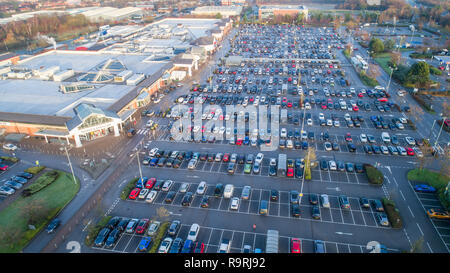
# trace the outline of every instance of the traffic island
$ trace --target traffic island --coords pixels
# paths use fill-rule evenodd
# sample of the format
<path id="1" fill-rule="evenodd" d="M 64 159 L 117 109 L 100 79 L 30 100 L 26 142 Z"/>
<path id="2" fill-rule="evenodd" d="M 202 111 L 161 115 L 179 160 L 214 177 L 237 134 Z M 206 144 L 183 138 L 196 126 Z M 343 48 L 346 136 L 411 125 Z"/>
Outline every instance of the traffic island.
<path id="1" fill-rule="evenodd" d="M 61 171 L 57 171 L 58 177 L 51 183 L 33 194 L 29 196 L 20 196 L 6 207 L 0 213 L 0 253 L 18 253 L 24 249 L 33 238 L 45 228 L 53 217 L 54 217 L 75 197 L 80 188 L 80 182 L 78 181 L 75 183 L 71 174 Z"/>
<path id="2" fill-rule="evenodd" d="M 438 198 L 442 206 L 448 210 L 450 210 L 450 191 L 445 189 L 448 187 L 450 179 L 447 175 L 433 171 L 424 168 L 422 169 L 418 168 L 412 170 L 408 172 L 407 177 L 409 181 L 424 183 L 429 185 L 435 188 L 438 195 Z"/>
<path id="3" fill-rule="evenodd" d="M 381 171 L 379 170 L 375 167 L 369 164 L 364 164 L 363 166 L 368 179 L 369 183 L 373 185 L 382 186 L 382 185 L 384 181 L 384 177 Z"/>
<path id="4" fill-rule="evenodd" d="M 384 208 L 389 221 L 392 228 L 400 229 L 403 226 L 399 211 L 396 207 L 395 203 L 394 201 L 389 199 L 383 198 L 382 200 L 383 206 Z"/>

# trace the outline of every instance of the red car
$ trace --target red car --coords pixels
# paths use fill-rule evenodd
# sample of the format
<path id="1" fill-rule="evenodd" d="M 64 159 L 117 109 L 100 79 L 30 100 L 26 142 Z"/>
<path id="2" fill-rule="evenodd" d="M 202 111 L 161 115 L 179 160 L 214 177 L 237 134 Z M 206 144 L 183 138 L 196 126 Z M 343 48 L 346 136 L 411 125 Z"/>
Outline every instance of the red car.
<path id="1" fill-rule="evenodd" d="M 326 104 L 322 104 L 321 107 L 323 109 L 327 109 L 327 105 Z"/>
<path id="2" fill-rule="evenodd" d="M 225 162 L 228 162 L 229 160 L 230 153 L 229 155 L 229 153 L 225 153 L 222 159 L 224 163 Z"/>
<path id="3" fill-rule="evenodd" d="M 243 140 L 239 138 L 238 140 L 237 138 L 236 145 L 241 146 L 243 142 Z"/>
<path id="4" fill-rule="evenodd" d="M 194 253 L 204 253 L 204 244 L 200 242 L 196 242 L 195 248 L 194 249 Z"/>
<path id="5" fill-rule="evenodd" d="M 253 102 L 254 101 L 254 97 L 252 95 L 249 99 L 249 102 Z"/>
<path id="6" fill-rule="evenodd" d="M 348 132 L 345 136 L 345 139 L 347 142 L 351 142 L 352 140 L 351 134 L 349 133 Z"/>
<path id="7" fill-rule="evenodd" d="M 415 156 L 413 155 L 415 154 L 413 149 L 408 147 L 404 148 L 406 149 L 407 155 L 411 156 Z"/>
<path id="8" fill-rule="evenodd" d="M 0 164 L 0 170 L 5 171 L 7 170 L 9 166 L 4 164 Z"/>
<path id="9" fill-rule="evenodd" d="M 378 101 L 382 102 L 386 102 L 389 100 L 386 98 L 379 98 Z"/>
<path id="10" fill-rule="evenodd" d="M 294 175 L 294 169 L 292 168 L 288 168 L 287 170 L 287 174 L 286 172 L 287 177 L 293 177 Z"/>
<path id="11" fill-rule="evenodd" d="M 146 182 L 145 187 L 147 189 L 151 189 L 154 185 L 156 182 L 156 178 L 151 178 Z"/>
<path id="12" fill-rule="evenodd" d="M 291 241 L 291 253 L 301 253 L 301 240 L 297 238 L 292 238 Z"/>
<path id="13" fill-rule="evenodd" d="M 358 93 L 358 97 L 362 98 L 363 97 L 363 93 Z"/>
<path id="14" fill-rule="evenodd" d="M 288 102 L 287 105 L 288 108 L 292 108 L 292 103 L 290 102 Z"/>
<path id="15" fill-rule="evenodd" d="M 359 111 L 358 105 L 357 107 L 356 105 L 352 107 L 353 111 Z"/>
<path id="16" fill-rule="evenodd" d="M 129 199 L 135 200 L 139 194 L 140 193 L 140 189 L 138 188 L 134 188 L 131 192 L 129 196 Z"/>
<path id="17" fill-rule="evenodd" d="M 149 219 L 141 219 L 138 224 L 136 228 L 136 234 L 143 234 L 147 228 L 149 224 Z"/>

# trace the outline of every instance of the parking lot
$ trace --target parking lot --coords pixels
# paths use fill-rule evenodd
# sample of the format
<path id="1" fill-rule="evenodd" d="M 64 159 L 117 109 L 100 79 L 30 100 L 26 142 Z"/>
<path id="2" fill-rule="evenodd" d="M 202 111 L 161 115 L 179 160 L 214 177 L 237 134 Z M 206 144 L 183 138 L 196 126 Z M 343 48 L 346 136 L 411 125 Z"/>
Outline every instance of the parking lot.
<path id="1" fill-rule="evenodd" d="M 217 253 L 221 241 L 226 238 L 231 241 L 230 253 L 241 253 L 245 245 L 250 245 L 254 249 L 265 249 L 267 235 L 262 233 L 231 230 L 209 227 L 201 226 L 199 234 L 197 238 L 199 242 L 203 242 L 205 246 L 204 253 Z M 97 247 L 93 248 L 100 251 L 128 253 L 139 253 L 138 247 L 139 243 L 145 235 L 122 233 L 116 244 L 113 248 Z M 326 253 L 370 253 L 371 249 L 368 250 L 365 245 L 347 244 L 337 242 L 324 241 Z M 288 253 L 290 250 L 290 242 L 293 237 L 285 236 L 281 235 L 279 239 L 279 248 L 281 253 Z M 314 252 L 313 247 L 313 240 L 304 238 L 295 237 L 301 239 L 301 251 L 307 253 Z M 186 238 L 189 231 L 190 225 L 182 224 L 176 235 L 170 237 L 177 238 Z M 388 249 L 392 252 L 397 252 L 397 249 Z"/>
<path id="2" fill-rule="evenodd" d="M 245 244 L 266 251 L 266 229 L 280 229 L 279 252 L 289 253 L 291 238 L 301 238 L 301 252 L 314 252 L 314 240 L 324 240 L 327 253 L 367 253 L 366 243 L 372 238 L 394 253 L 409 248 L 411 243 L 407 231 L 381 225 L 374 206 L 362 207 L 360 197 L 366 197 L 369 202 L 391 196 L 386 187 L 375 187 L 369 184 L 366 173 L 345 168 L 330 169 L 333 161 L 339 166 L 371 164 L 381 162 L 388 167 L 399 162 L 415 162 L 420 155 L 423 138 L 408 118 L 409 107 L 399 102 L 382 88 L 368 88 L 362 84 L 348 61 L 341 53 L 345 41 L 330 28 L 290 28 L 282 26 L 247 26 L 239 28 L 227 55 L 237 57 L 216 62 L 210 69 L 212 73 L 169 104 L 170 109 L 159 111 L 144 119 L 144 124 L 136 133 L 147 137 L 136 147 L 141 153 L 140 159 L 142 176 L 159 180 L 171 180 L 175 183 L 167 191 L 157 190 L 155 199 L 148 203 L 144 197 L 119 202 L 117 211 L 124 217 L 140 217 L 146 211 L 153 211 L 161 207 L 178 212 L 170 216 L 173 220 L 179 218 L 183 224 L 175 236 L 185 240 L 192 222 L 200 223 L 201 227 L 197 240 L 205 244 L 205 252 L 216 253 L 223 238 L 231 240 L 231 253 L 242 252 Z M 295 165 L 292 177 L 272 172 L 271 159 L 280 164 L 279 154 L 286 154 L 288 162 L 304 162 L 308 155 L 309 148 L 314 148 L 315 158 L 310 181 L 303 179 L 304 165 Z M 100 251 L 136 252 L 143 235 L 122 233 L 113 249 L 93 248 Z M 229 160 L 223 160 L 225 153 L 232 157 L 234 153 L 243 158 L 263 153 L 265 158 L 258 164 L 241 161 L 231 165 Z M 314 206 L 310 201 L 310 196 L 328 194 L 329 208 L 318 202 L 319 216 L 312 214 Z M 262 106 L 275 106 L 276 116 L 267 115 L 267 126 L 261 126 L 261 117 L 255 113 Z M 234 190 L 231 197 L 215 196 L 215 187 L 219 184 L 233 184 Z M 294 215 L 290 195 L 292 189 L 299 193 L 299 216 Z M 189 183 L 185 191 L 194 193 L 188 206 L 182 204 L 186 193 L 178 191 L 183 183 Z M 260 148 L 271 143 L 273 136 L 281 139 L 274 150 L 265 152 Z M 174 141 L 173 128 L 187 133 L 187 138 Z M 228 121 L 244 120 L 245 128 L 229 127 Z M 207 187 L 205 194 L 197 194 L 196 189 L 201 181 L 206 181 Z M 435 223 L 442 232 L 442 238 L 448 239 L 447 225 Z M 241 196 L 245 185 L 252 187 L 248 200 Z M 149 119 L 158 124 L 158 129 L 154 130 L 144 126 Z M 262 201 L 268 201 L 267 215 L 260 215 Z M 348 197 L 349 209 L 342 208 L 341 195 Z M 270 125 L 279 114 L 279 128 L 272 130 Z M 238 209 L 231 209 L 232 197 L 239 198 Z M 271 200 L 272 189 L 279 193 L 278 200 Z M 203 196 L 209 196 L 208 207 L 204 207 Z M 259 125 L 256 131 L 250 125 L 253 121 Z M 192 153 L 198 153 L 193 164 Z M 422 201 L 436 204 L 425 197 Z M 258 222 L 256 230 L 250 227 Z M 159 148 L 158 155 L 151 151 Z"/>

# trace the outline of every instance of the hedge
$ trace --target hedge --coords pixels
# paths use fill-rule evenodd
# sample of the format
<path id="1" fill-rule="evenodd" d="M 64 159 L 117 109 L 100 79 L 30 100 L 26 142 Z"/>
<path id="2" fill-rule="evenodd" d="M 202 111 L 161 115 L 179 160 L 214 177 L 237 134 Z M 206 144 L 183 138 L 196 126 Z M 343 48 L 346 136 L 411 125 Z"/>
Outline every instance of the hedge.
<path id="1" fill-rule="evenodd" d="M 58 172 L 53 170 L 43 174 L 32 184 L 22 191 L 22 195 L 25 196 L 29 196 L 41 190 L 46 187 L 52 183 L 59 177 L 59 173 Z"/>
<path id="2" fill-rule="evenodd" d="M 16 163 L 20 160 L 19 159 L 15 157 L 1 156 L 0 158 L 3 160 L 9 161 L 15 163 Z"/>
<path id="3" fill-rule="evenodd" d="M 88 233 L 85 239 L 85 244 L 88 246 L 92 246 L 95 240 L 95 239 L 102 228 L 104 228 L 109 221 L 112 217 L 113 216 L 105 216 L 94 226 L 90 228 Z"/>
<path id="4" fill-rule="evenodd" d="M 378 85 L 379 85 L 378 81 L 375 79 L 368 76 L 367 76 L 365 72 L 361 71 L 359 74 L 361 80 L 365 85 L 370 87 L 374 87 Z"/>
<path id="5" fill-rule="evenodd" d="M 364 168 L 370 184 L 379 185 L 381 186 L 382 185 L 384 181 L 384 177 L 382 173 L 375 167 L 369 164 L 363 164 Z"/>
<path id="6" fill-rule="evenodd" d="M 125 187 L 123 189 L 121 193 L 120 197 L 122 200 L 126 200 L 133 189 L 134 189 L 139 178 L 133 178 L 133 179 L 129 181 Z"/>
<path id="7" fill-rule="evenodd" d="M 169 222 L 166 222 L 162 223 L 159 229 L 157 234 L 153 240 L 152 239 L 153 243 L 152 246 L 148 252 L 149 253 L 156 253 L 157 250 L 162 240 L 165 235 L 170 223 Z"/>
<path id="8" fill-rule="evenodd" d="M 436 75 L 442 75 L 442 71 L 439 69 L 435 67 L 431 66 L 430 67 L 430 73 Z"/>
<path id="9" fill-rule="evenodd" d="M 35 175 L 39 173 L 47 167 L 44 166 L 33 166 L 35 167 L 31 167 L 23 171 L 26 172 L 30 173 L 34 175 Z"/>
<path id="10" fill-rule="evenodd" d="M 383 197 L 382 201 L 386 214 L 390 223 L 393 228 L 402 228 L 402 221 L 400 216 L 399 211 L 396 207 L 394 202 L 395 201 L 384 198 Z"/>

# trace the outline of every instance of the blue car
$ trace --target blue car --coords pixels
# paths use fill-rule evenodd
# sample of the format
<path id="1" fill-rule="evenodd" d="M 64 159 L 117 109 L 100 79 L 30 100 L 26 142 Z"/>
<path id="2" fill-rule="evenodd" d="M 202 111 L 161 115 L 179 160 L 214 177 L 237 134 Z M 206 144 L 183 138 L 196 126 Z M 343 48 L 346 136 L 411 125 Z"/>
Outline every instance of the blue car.
<path id="1" fill-rule="evenodd" d="M 181 253 L 192 253 L 193 251 L 194 246 L 194 242 L 191 240 L 186 240 L 183 247 L 181 251 Z"/>
<path id="2" fill-rule="evenodd" d="M 152 240 L 151 237 L 144 237 L 140 242 L 138 248 L 138 250 L 142 252 L 147 251 L 150 245 Z"/>
<path id="3" fill-rule="evenodd" d="M 432 193 L 436 192 L 436 189 L 434 187 L 424 184 L 414 185 L 414 190 L 418 192 L 428 193 Z"/>
<path id="4" fill-rule="evenodd" d="M 49 225 L 47 226 L 46 230 L 48 233 L 52 233 L 61 223 L 61 222 L 62 221 L 57 218 L 55 218 L 55 219 L 51 221 Z"/>
<path id="5" fill-rule="evenodd" d="M 158 161 L 158 157 L 157 159 L 156 157 L 152 159 L 149 164 L 151 166 L 156 166 L 156 165 Z"/>

